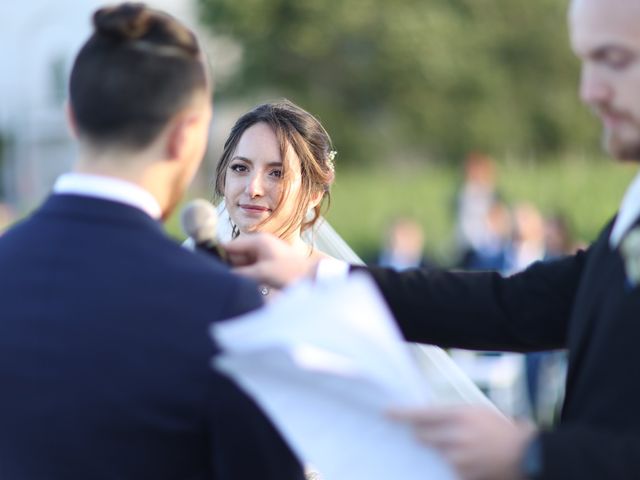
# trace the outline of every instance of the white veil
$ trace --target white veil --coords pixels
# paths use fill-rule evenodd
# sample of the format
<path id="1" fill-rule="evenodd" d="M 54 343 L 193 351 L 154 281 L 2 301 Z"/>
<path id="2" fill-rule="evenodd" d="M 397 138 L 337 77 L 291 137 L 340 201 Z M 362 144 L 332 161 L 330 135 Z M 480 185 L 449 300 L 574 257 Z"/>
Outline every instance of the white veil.
<path id="1" fill-rule="evenodd" d="M 430 382 L 434 395 L 434 400 L 439 404 L 472 404 L 493 405 L 464 372 L 455 363 L 444 350 L 436 346 L 417 344 L 410 344 L 414 354 Z M 303 239 L 315 248 L 335 258 L 357 265 L 365 265 L 362 260 L 339 235 L 324 218 L 321 218 L 313 228 L 303 233 Z M 231 239 L 232 228 L 228 213 L 223 202 L 217 208 L 219 218 L 217 235 L 220 240 L 227 241 Z"/>

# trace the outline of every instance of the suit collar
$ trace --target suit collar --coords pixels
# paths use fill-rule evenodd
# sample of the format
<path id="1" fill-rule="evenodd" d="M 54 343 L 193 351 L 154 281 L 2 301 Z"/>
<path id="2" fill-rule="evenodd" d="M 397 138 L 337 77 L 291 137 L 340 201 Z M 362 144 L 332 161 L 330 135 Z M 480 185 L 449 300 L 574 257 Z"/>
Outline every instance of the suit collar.
<path id="1" fill-rule="evenodd" d="M 71 194 L 103 199 L 128 204 L 145 212 L 151 217 L 158 220 L 161 216 L 161 208 L 157 201 L 150 193 L 134 183 L 117 178 L 98 175 L 72 172 L 59 176 L 53 188 L 54 193 L 65 194 Z"/>
<path id="2" fill-rule="evenodd" d="M 638 173 L 628 188 L 624 196 L 614 225 L 609 238 L 609 243 L 612 249 L 617 248 L 624 236 L 635 223 L 640 215 L 640 173 Z"/>
<path id="3" fill-rule="evenodd" d="M 35 216 L 43 215 L 47 216 L 52 215 L 69 218 L 88 223 L 95 222 L 107 222 L 113 224 L 125 224 L 141 226 L 153 229 L 164 234 L 163 226 L 159 221 L 155 220 L 138 208 L 125 203 L 80 195 L 68 194 L 54 194 L 50 195 L 40 208 L 35 212 Z"/>

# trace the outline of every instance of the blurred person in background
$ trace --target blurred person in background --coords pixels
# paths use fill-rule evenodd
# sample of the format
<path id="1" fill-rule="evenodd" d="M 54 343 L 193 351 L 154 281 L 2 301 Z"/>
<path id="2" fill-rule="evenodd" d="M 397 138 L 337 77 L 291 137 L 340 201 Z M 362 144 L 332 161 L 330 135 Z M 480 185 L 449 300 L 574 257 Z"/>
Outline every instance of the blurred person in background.
<path id="1" fill-rule="evenodd" d="M 567 354 L 565 350 L 551 350 L 553 351 L 536 352 L 527 354 L 525 359 L 527 390 L 531 411 L 531 416 L 539 425 L 550 426 L 557 420 L 559 410 L 564 394 L 564 384 L 566 373 Z M 544 219 L 544 261 L 550 261 L 574 254 L 578 249 L 572 235 L 568 221 L 564 215 L 556 213 Z"/>
<path id="2" fill-rule="evenodd" d="M 456 242 L 460 257 L 460 267 L 465 268 L 475 268 L 471 266 L 478 256 L 495 248 L 494 237 L 487 222 L 491 210 L 500 200 L 496 185 L 496 168 L 492 159 L 487 155 L 472 151 L 465 159 L 463 184 L 456 196 L 455 210 L 456 224 Z"/>
<path id="3" fill-rule="evenodd" d="M 168 218 L 195 174 L 205 152 L 211 115 L 211 82 L 202 49 L 194 34 L 174 18 L 139 4 L 124 4 L 98 10 L 93 17 L 93 32 L 76 57 L 70 80 L 69 123 L 79 145 L 79 157 L 72 172 L 61 176 L 43 205 L 0 238 L 0 387 L 0 478 L 41 480 L 130 479 L 299 479 L 304 474 L 298 461 L 258 407 L 229 380 L 211 369 L 210 362 L 216 351 L 207 334 L 211 322 L 242 314 L 262 304 L 255 283 L 233 276 L 223 264 L 180 247 L 163 232 L 160 220 Z"/>
<path id="4" fill-rule="evenodd" d="M 508 269 L 513 230 L 512 221 L 512 215 L 507 204 L 497 198 L 489 207 L 487 211 L 483 213 L 482 220 L 484 232 L 483 236 L 484 240 L 478 243 L 476 248 L 472 250 L 468 250 L 464 258 L 461 268 L 468 270 L 478 270 L 476 271 L 488 270 L 504 272 Z"/>
<path id="5" fill-rule="evenodd" d="M 552 260 L 573 254 L 581 247 L 581 242 L 577 242 L 574 238 L 568 221 L 565 215 L 559 213 L 555 213 L 545 219 L 544 225 L 545 245 L 545 260 Z"/>
<path id="6" fill-rule="evenodd" d="M 401 216 L 394 219 L 390 222 L 384 238 L 384 247 L 378 255 L 376 264 L 380 266 L 392 268 L 398 270 L 403 270 L 420 267 L 425 268 L 433 268 L 433 262 L 429 261 L 425 255 L 424 248 L 424 233 L 422 227 L 417 221 L 410 217 L 405 216 Z"/>
<path id="7" fill-rule="evenodd" d="M 547 223 L 540 211 L 535 205 L 528 203 L 519 203 L 514 208 L 514 233 L 506 270 L 506 274 L 514 274 L 524 270 L 535 262 L 548 259 L 549 255 L 547 251 Z M 562 357 L 557 357 L 555 352 L 542 351 L 538 352 L 527 353 L 521 363 L 520 371 L 524 376 L 525 395 L 529 416 L 534 419 L 540 421 L 545 417 L 544 423 L 549 423 L 549 418 L 553 416 L 547 412 L 541 413 L 539 400 L 541 392 L 550 392 L 557 383 L 555 379 L 546 377 L 551 369 L 542 366 L 550 366 Z M 545 388 L 539 388 L 544 385 L 544 381 L 549 382 Z M 544 369 L 545 375 L 541 375 Z"/>
<path id="8" fill-rule="evenodd" d="M 515 273 L 525 269 L 534 262 L 541 260 L 545 257 L 545 224 L 543 216 L 537 207 L 529 203 L 518 203 L 513 209 L 513 219 L 514 225 L 511 243 L 504 273 L 509 274 Z"/>

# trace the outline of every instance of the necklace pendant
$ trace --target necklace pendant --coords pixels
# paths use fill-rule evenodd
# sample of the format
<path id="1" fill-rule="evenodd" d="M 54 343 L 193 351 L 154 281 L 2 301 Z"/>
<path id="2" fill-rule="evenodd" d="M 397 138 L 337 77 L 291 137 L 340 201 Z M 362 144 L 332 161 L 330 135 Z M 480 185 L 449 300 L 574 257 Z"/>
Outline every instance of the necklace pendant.
<path id="1" fill-rule="evenodd" d="M 261 286 L 259 289 L 260 294 L 263 296 L 265 296 L 269 294 L 270 290 L 267 286 Z"/>

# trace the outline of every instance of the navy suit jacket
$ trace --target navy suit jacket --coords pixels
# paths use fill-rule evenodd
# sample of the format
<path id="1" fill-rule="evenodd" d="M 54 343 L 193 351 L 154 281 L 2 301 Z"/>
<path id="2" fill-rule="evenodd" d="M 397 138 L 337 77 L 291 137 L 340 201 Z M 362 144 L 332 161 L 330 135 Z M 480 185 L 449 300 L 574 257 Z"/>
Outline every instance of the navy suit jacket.
<path id="1" fill-rule="evenodd" d="M 212 322 L 241 314 L 262 304 L 255 284 L 232 275 L 216 261 L 181 248 L 164 234 L 160 225 L 138 209 L 120 203 L 73 195 L 54 195 L 33 215 L 0 238 L 0 476 L 3 480 L 172 479 L 290 479 L 303 477 L 300 464 L 260 410 L 226 378 L 209 366 L 216 349 L 207 332 Z"/>
<path id="2" fill-rule="evenodd" d="M 410 340 L 450 347 L 490 350 L 528 351 L 568 347 L 569 367 L 564 408 L 560 424 L 555 430 L 541 434 L 542 472 L 539 478 L 547 480 L 582 479 L 640 479 L 640 383 L 634 373 L 640 364 L 640 286 L 629 282 L 625 274 L 624 262 L 619 249 L 612 250 L 609 245 L 610 223 L 586 252 L 555 261 L 536 263 L 525 271 L 508 278 L 492 273 L 463 273 L 417 270 L 400 273 L 381 269 L 370 269 L 394 313 L 405 336 Z"/>

